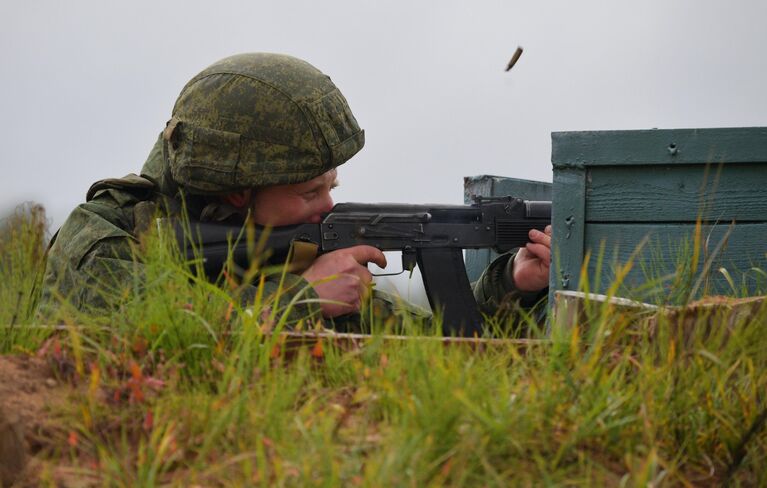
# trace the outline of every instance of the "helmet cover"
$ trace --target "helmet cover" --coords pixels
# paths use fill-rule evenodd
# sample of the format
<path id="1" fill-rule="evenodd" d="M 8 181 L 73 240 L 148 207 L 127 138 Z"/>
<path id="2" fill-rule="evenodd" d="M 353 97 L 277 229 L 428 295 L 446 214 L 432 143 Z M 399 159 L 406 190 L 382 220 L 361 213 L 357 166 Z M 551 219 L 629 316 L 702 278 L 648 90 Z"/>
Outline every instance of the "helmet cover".
<path id="1" fill-rule="evenodd" d="M 253 187 L 304 182 L 322 174 L 344 163 L 364 146 L 364 135 L 350 109 L 346 100 L 330 78 L 305 61 L 286 55 L 263 53 L 251 53 L 232 56 L 219 61 L 204 70 L 187 83 L 175 103 L 172 117 L 163 133 L 173 180 L 192 194 L 222 194 Z"/>

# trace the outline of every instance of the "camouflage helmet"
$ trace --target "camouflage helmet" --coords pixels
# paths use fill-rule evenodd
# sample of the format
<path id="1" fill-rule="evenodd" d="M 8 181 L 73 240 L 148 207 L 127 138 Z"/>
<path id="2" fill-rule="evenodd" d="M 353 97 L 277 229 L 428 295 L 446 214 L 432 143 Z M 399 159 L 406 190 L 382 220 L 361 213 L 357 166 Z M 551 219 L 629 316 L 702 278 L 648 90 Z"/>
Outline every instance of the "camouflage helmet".
<path id="1" fill-rule="evenodd" d="M 163 132 L 172 179 L 192 194 L 219 194 L 257 186 L 297 183 L 307 181 L 344 163 L 364 146 L 364 135 L 343 96 L 331 79 L 305 61 L 286 55 L 263 53 L 251 53 L 232 56 L 219 61 L 204 70 L 187 83 L 176 101 L 171 119 Z"/>

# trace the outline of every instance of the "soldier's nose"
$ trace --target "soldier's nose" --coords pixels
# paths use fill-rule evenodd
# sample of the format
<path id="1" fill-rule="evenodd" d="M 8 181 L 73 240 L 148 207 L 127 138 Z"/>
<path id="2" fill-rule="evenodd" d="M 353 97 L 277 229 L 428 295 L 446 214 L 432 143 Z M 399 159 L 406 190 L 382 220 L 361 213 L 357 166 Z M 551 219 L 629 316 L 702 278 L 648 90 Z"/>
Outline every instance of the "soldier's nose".
<path id="1" fill-rule="evenodd" d="M 334 203 L 331 195 L 329 192 L 323 201 L 323 203 L 321 207 L 321 211 L 322 213 L 326 213 L 330 211 L 333 207 Z"/>

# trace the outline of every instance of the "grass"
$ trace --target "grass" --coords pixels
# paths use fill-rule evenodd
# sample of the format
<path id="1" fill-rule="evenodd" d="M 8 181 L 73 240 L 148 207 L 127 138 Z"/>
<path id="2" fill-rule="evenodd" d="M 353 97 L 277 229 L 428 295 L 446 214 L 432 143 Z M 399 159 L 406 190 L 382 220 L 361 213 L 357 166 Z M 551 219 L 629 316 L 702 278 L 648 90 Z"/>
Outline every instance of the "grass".
<path id="1" fill-rule="evenodd" d="M 531 323 L 526 337 L 542 340 L 525 349 L 515 343 L 482 350 L 417 339 L 399 342 L 383 340 L 387 324 L 377 324 L 366 347 L 343 349 L 326 342 L 322 349 L 302 349 L 289 358 L 267 331 L 281 328 L 280 313 L 266 297 L 257 297 L 251 314 L 239 307 L 236 284 L 215 285 L 195 279 L 173 251 L 152 238 L 144 245 L 144 274 L 120 291 L 114 311 L 98 314 L 77 313 L 63 304 L 53 322 L 66 325 L 62 331 L 34 328 L 32 285 L 42 266 L 39 251 L 45 231 L 34 220 L 19 218 L 2 237 L 1 312 L 4 326 L 0 331 L 1 352 L 35 351 L 47 340 L 62 377 L 73 384 L 74 395 L 56 412 L 58 430 L 40 452 L 39 483 L 53 483 L 60 463 L 81 478 L 102 486 L 253 486 L 516 486 L 539 485 L 592 486 L 767 486 L 767 430 L 761 427 L 767 403 L 767 308 L 730 322 L 715 314 L 700 318 L 700 327 L 685 328 L 668 318 L 648 327 L 646 320 L 608 306 L 591 305 L 576 323 L 555 327 L 546 335 Z M 399 328 L 435 335 L 434 326 L 405 318 Z"/>
<path id="2" fill-rule="evenodd" d="M 47 223 L 44 210 L 40 205 L 27 204 L 19 207 L 11 214 L 0 221 L 0 323 L 6 327 L 0 335 L 0 352 L 15 349 L 25 350 L 39 343 L 40 338 L 45 336 L 46 332 L 23 326 L 31 323 L 35 308 L 36 285 L 41 280 L 44 267 L 44 254 L 48 239 L 47 232 Z"/>

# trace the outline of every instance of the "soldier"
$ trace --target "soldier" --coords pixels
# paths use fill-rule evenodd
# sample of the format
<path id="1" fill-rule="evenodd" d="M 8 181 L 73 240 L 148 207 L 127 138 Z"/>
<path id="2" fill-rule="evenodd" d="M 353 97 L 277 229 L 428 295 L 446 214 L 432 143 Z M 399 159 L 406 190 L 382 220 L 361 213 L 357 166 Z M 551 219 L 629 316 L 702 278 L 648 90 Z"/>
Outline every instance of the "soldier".
<path id="1" fill-rule="evenodd" d="M 179 215 L 183 200 L 190 219 L 242 223 L 248 213 L 256 224 L 276 226 L 319 221 L 322 214 L 334 206 L 330 192 L 336 184 L 336 168 L 354 156 L 364 145 L 364 135 L 341 92 L 326 75 L 304 61 L 285 55 L 257 53 L 236 55 L 214 63 L 186 84 L 175 104 L 171 118 L 155 144 L 139 176 L 131 174 L 123 178 L 96 181 L 87 192 L 86 202 L 76 207 L 55 237 L 49 251 L 41 300 L 44 310 L 63 298 L 77 309 L 106 306 L 103 289 L 126 283 L 140 264 L 133 260 L 132 244 L 158 213 Z M 309 294 L 324 300 L 319 309 L 306 303 L 293 309 L 296 318 L 319 314 L 328 319 L 358 312 L 371 279 L 366 263 L 372 262 L 382 267 L 387 263 L 382 251 L 370 246 L 358 246 L 321 255 L 301 275 L 287 274 L 287 284 L 297 291 L 310 282 Z M 550 258 L 550 229 L 545 233 L 531 230 L 531 243 L 514 254 L 503 255 L 491 264 L 475 286 L 475 294 L 482 310 L 490 313 L 506 302 L 529 307 L 545 294 Z M 266 279 L 265 297 L 277 290 L 278 282 Z M 322 281 L 330 275 L 341 275 L 337 280 Z"/>

